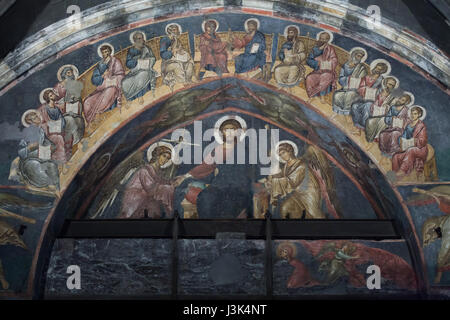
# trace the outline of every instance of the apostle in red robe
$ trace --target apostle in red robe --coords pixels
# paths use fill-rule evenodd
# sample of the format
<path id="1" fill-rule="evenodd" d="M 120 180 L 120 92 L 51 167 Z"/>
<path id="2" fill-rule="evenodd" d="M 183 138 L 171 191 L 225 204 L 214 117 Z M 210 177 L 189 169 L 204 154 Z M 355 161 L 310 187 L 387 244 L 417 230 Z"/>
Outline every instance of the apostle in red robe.
<path id="1" fill-rule="evenodd" d="M 205 27 L 204 33 L 200 35 L 200 39 L 199 48 L 201 53 L 200 70 L 201 73 L 207 70 L 215 72 L 219 75 L 229 72 L 227 66 L 227 43 L 221 41 L 220 37 L 216 33 L 217 27 L 217 23 L 213 20 L 209 20 L 205 23 Z"/>
<path id="2" fill-rule="evenodd" d="M 173 200 L 175 187 L 182 181 L 178 180 L 170 180 L 163 177 L 161 167 L 165 165 L 171 159 L 172 153 L 171 149 L 163 145 L 157 147 L 153 150 L 151 159 L 149 164 L 145 164 L 135 172 L 127 184 L 123 198 L 121 212 L 119 218 L 131 218 L 135 219 L 142 218 L 162 218 L 161 208 L 163 207 L 167 218 L 173 215 Z"/>
<path id="3" fill-rule="evenodd" d="M 327 94 L 336 89 L 336 73 L 335 71 L 338 63 L 338 59 L 335 50 L 329 43 L 331 39 L 330 33 L 323 32 L 319 34 L 318 41 L 307 58 L 307 64 L 315 70 L 306 77 L 306 90 L 309 98 L 319 95 L 322 103 L 324 102 L 323 97 Z"/>
<path id="4" fill-rule="evenodd" d="M 84 102 L 83 109 L 86 121 L 90 123 L 93 121 L 96 115 L 112 109 L 121 106 L 122 90 L 121 82 L 125 75 L 125 72 L 123 66 L 120 60 L 112 55 L 113 53 L 113 48 L 109 45 L 103 45 L 100 49 L 103 59 L 98 64 L 93 73 L 91 80 L 92 83 L 97 86 L 96 90 L 88 96 Z"/>
<path id="5" fill-rule="evenodd" d="M 411 108 L 411 121 L 405 128 L 401 138 L 401 145 L 409 147 L 405 148 L 402 148 L 403 151 L 394 154 L 392 160 L 392 170 L 398 173 L 398 175 L 408 175 L 414 168 L 419 175 L 423 171 L 425 162 L 428 154 L 427 139 L 427 131 L 426 126 L 421 119 L 425 113 L 421 107 L 416 106 Z"/>

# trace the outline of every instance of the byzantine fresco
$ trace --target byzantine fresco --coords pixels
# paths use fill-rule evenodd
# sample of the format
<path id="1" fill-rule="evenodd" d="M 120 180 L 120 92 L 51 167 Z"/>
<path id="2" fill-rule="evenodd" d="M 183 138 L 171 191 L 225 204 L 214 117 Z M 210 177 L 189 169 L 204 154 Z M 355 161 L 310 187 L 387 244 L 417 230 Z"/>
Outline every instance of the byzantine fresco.
<path id="1" fill-rule="evenodd" d="M 415 274 L 410 261 L 407 247 L 405 241 L 385 241 L 379 242 L 375 241 L 345 240 L 291 240 L 285 241 L 277 240 L 273 249 L 274 267 L 274 293 L 278 295 L 304 295 L 320 293 L 326 295 L 352 294 L 356 295 L 369 294 L 387 294 L 391 293 L 413 295 L 417 289 Z M 376 265 L 380 267 L 381 273 L 380 290 L 369 290 L 367 286 L 368 278 L 371 273 L 366 270 L 371 265 Z"/>
<path id="2" fill-rule="evenodd" d="M 107 184 L 101 188 L 92 206 L 88 209 L 86 218 L 120 219 L 171 218 L 175 209 L 184 218 L 264 218 L 266 213 L 270 212 L 274 218 L 319 219 L 373 219 L 377 217 L 373 209 L 352 181 L 335 166 L 318 147 L 308 144 L 287 132 L 279 131 L 279 141 L 270 147 L 270 132 L 265 138 L 270 148 L 252 152 L 250 143 L 246 143 L 244 133 L 234 139 L 229 139 L 225 136 L 232 130 L 256 128 L 256 130 L 270 128 L 270 123 L 243 114 L 227 112 L 204 119 L 199 125 L 195 123 L 185 127 L 179 134 L 183 139 L 169 134 L 155 142 L 150 142 L 119 165 L 107 179 Z M 210 141 L 197 141 L 195 129 L 196 125 L 212 128 L 217 141 L 221 140 L 222 144 L 211 145 Z M 272 169 L 257 162 L 256 153 L 275 156 L 279 159 L 280 167 Z M 202 163 L 194 164 L 195 148 L 202 148 L 206 156 Z M 177 149 L 189 154 L 189 164 L 172 161 L 180 153 Z M 237 158 L 240 146 L 246 149 L 245 157 L 240 165 Z M 216 159 L 220 151 L 223 158 L 222 162 L 209 163 L 209 159 Z M 351 196 L 354 201 L 350 204 L 344 200 Z M 269 169 L 269 174 L 263 174 L 262 167 Z M 264 144 L 259 136 L 259 147 Z M 335 188 L 338 181 L 341 187 Z M 228 160 L 234 160 L 232 165 Z"/>
<path id="3" fill-rule="evenodd" d="M 176 209 L 185 218 L 204 218 L 212 209 L 223 208 L 223 203 L 232 204 L 214 217 L 263 218 L 267 211 L 280 218 L 305 218 L 351 219 L 394 218 L 414 234 L 396 191 L 397 186 L 405 198 L 411 196 L 406 191 L 450 180 L 450 151 L 446 135 L 450 128 L 445 108 L 449 103 L 448 93 L 397 60 L 357 41 L 325 29 L 267 16 L 231 13 L 215 13 L 167 20 L 103 37 L 53 60 L 18 84 L 2 91 L 0 103 L 9 109 L 2 114 L 0 145 L 0 197 L 13 199 L 14 205 L 0 201 L 1 249 L 24 250 L 24 270 L 15 272 L 8 260 L 11 251 L 0 257 L 0 292 L 12 293 L 23 292 L 29 287 L 27 274 L 46 220 L 56 228 L 67 218 L 169 218 Z M 219 138 L 229 130 L 279 128 L 284 143 L 269 148 L 266 154 L 281 159 L 278 171 L 264 176 L 259 173 L 262 165 L 174 165 L 175 148 L 193 142 L 173 141 L 171 134 L 178 127 L 192 134 L 194 120 L 201 120 L 206 128 L 217 128 Z M 446 272 L 434 254 L 427 253 L 440 239 L 423 248 L 429 270 L 444 270 L 428 272 L 432 283 L 441 271 L 439 283 L 448 283 Z M 426 216 L 430 205 L 412 206 L 408 204 L 419 237 L 423 222 L 417 222 L 418 217 Z M 28 207 L 23 202 L 43 200 L 52 204 L 48 207 Z M 291 178 L 297 182 L 287 190 L 282 185 Z M 222 146 L 217 149 L 232 150 L 237 146 Z M 199 141 L 204 149 L 208 142 Z M 52 212 L 63 212 L 54 218 Z"/>
<path id="4" fill-rule="evenodd" d="M 438 289 L 450 285 L 450 222 L 449 216 L 450 212 L 450 185 L 423 185 L 412 187 L 402 187 L 400 190 L 405 199 L 417 230 L 424 253 L 425 260 L 427 265 L 427 275 L 431 285 Z"/>

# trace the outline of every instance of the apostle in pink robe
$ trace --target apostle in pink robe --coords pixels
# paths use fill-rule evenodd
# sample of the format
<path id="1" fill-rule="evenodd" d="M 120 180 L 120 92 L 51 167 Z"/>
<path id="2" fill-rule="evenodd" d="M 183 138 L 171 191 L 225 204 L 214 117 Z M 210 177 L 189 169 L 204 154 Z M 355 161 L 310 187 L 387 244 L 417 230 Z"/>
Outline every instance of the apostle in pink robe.
<path id="1" fill-rule="evenodd" d="M 202 70 L 208 70 L 213 71 L 220 75 L 224 73 L 228 73 L 227 62 L 228 55 L 227 54 L 227 43 L 221 41 L 220 37 L 216 33 L 217 25 L 215 21 L 210 20 L 205 23 L 205 32 L 200 36 L 200 40 L 199 47 L 201 53 L 200 70 L 201 73 L 205 71 Z"/>
<path id="2" fill-rule="evenodd" d="M 392 170 L 396 172 L 400 175 L 408 175 L 415 169 L 418 174 L 423 172 L 425 162 L 428 154 L 427 139 L 427 130 L 425 124 L 420 119 L 423 115 L 423 111 L 421 107 L 416 106 L 411 108 L 411 121 L 406 127 L 402 135 L 401 139 L 406 139 L 408 140 L 413 139 L 413 145 L 400 152 L 394 154 L 392 160 Z"/>
<path id="3" fill-rule="evenodd" d="M 97 86 L 96 90 L 87 97 L 84 102 L 83 109 L 86 121 L 90 123 L 93 121 L 96 115 L 112 109 L 116 107 L 121 107 L 121 103 L 122 91 L 121 84 L 125 74 L 123 66 L 120 60 L 112 55 L 113 48 L 109 45 L 103 45 L 100 49 L 103 58 L 97 65 L 91 78 L 92 83 Z"/>
<path id="4" fill-rule="evenodd" d="M 163 208 L 167 218 L 173 215 L 173 203 L 175 187 L 180 183 L 180 180 L 171 180 L 164 178 L 161 168 L 171 159 L 172 151 L 167 147 L 163 145 L 155 148 L 152 153 L 152 157 L 149 164 L 145 164 L 135 172 L 127 184 L 123 199 L 119 218 L 131 219 L 148 218 L 162 218 L 161 208 Z"/>
<path id="5" fill-rule="evenodd" d="M 309 98 L 319 95 L 322 102 L 325 95 L 336 89 L 336 73 L 335 71 L 338 64 L 338 59 L 334 48 L 329 44 L 331 37 L 326 31 L 319 34 L 319 40 L 313 48 L 307 59 L 307 64 L 315 70 L 306 77 L 306 90 Z"/>

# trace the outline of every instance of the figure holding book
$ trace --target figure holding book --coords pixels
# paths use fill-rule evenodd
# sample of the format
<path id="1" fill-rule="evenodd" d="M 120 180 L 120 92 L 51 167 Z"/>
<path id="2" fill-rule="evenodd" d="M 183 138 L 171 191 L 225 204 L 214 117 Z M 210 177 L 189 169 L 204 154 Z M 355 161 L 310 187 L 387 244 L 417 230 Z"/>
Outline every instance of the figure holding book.
<path id="1" fill-rule="evenodd" d="M 312 50 L 307 59 L 307 63 L 314 71 L 306 76 L 306 90 L 310 100 L 314 97 L 319 96 L 322 103 L 325 103 L 324 96 L 336 89 L 336 75 L 335 71 L 338 64 L 338 59 L 335 50 L 331 44 L 333 37 L 331 33 L 327 31 L 323 31 L 318 34 L 317 39 L 318 40 Z"/>
<path id="2" fill-rule="evenodd" d="M 426 115 L 425 108 L 418 106 L 413 106 L 410 110 L 410 121 L 406 126 L 400 139 L 401 151 L 393 155 L 392 162 L 392 170 L 397 173 L 397 177 L 401 177 L 410 174 L 415 168 L 417 175 L 423 172 L 424 166 L 428 153 L 427 143 L 428 145 L 427 128 L 423 121 Z"/>

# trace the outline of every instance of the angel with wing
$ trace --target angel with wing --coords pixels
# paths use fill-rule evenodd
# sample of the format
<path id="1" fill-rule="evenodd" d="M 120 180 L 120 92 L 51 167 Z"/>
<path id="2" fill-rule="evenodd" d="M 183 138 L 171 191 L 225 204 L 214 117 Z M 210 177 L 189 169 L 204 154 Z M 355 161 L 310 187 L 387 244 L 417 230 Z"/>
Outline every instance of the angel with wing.
<path id="1" fill-rule="evenodd" d="M 169 143 L 159 141 L 151 145 L 147 150 L 147 157 L 148 163 L 144 162 L 142 152 L 138 152 L 122 163 L 114 172 L 111 177 L 110 182 L 102 191 L 99 195 L 99 200 L 91 212 L 90 218 L 99 218 L 107 215 L 107 209 L 113 206 L 113 204 L 118 197 L 122 199 L 120 208 L 120 212 L 117 218 L 129 219 L 152 218 L 161 218 L 165 212 L 165 217 L 170 217 L 173 213 L 173 203 L 175 188 L 182 182 L 182 178 L 174 178 L 177 166 L 173 164 L 174 151 L 173 146 Z"/>
<path id="2" fill-rule="evenodd" d="M 284 164 L 280 172 L 269 176 L 264 182 L 266 188 L 270 194 L 270 202 L 275 210 L 278 206 L 282 218 L 292 218 L 325 219 L 326 215 L 322 210 L 322 201 L 325 201 L 328 213 L 334 218 L 340 218 L 340 214 L 336 211 L 336 199 L 333 173 L 326 157 L 316 146 L 309 146 L 303 157 L 297 157 L 298 150 L 297 146 L 294 142 L 287 140 L 279 142 L 276 148 L 276 155 L 279 161 Z"/>

